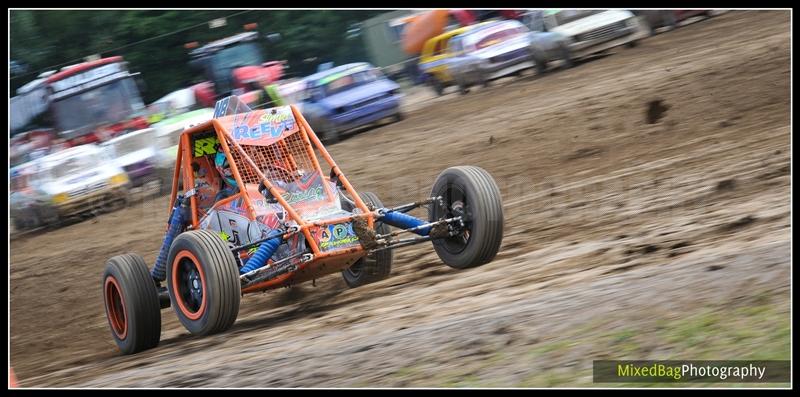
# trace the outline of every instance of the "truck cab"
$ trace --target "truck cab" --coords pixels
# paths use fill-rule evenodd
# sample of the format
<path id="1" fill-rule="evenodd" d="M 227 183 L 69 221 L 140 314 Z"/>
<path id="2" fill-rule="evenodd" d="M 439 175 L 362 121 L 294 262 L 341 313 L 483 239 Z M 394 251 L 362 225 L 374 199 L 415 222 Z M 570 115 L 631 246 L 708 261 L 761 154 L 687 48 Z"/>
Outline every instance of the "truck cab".
<path id="1" fill-rule="evenodd" d="M 258 32 L 247 32 L 209 43 L 190 52 L 191 59 L 190 64 L 193 68 L 201 71 L 207 80 L 192 87 L 195 92 L 198 102 L 207 107 L 213 107 L 215 102 L 219 98 L 235 94 L 239 95 L 257 91 L 260 93 L 251 99 L 258 103 L 266 94 L 263 90 L 267 86 L 283 78 L 284 62 L 278 61 L 266 61 L 258 41 Z"/>

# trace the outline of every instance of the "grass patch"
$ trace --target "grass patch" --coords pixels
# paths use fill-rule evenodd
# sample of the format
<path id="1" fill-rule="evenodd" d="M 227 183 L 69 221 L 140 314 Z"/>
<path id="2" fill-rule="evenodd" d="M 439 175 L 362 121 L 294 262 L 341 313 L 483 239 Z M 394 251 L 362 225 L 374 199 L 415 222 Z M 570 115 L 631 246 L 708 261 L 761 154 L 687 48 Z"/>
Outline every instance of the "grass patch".
<path id="1" fill-rule="evenodd" d="M 549 343 L 534 347 L 525 356 L 547 365 L 546 369 L 527 375 L 515 387 L 722 387 L 728 388 L 747 387 L 786 387 L 790 384 L 724 383 L 592 383 L 591 361 L 598 357 L 578 357 L 581 362 L 572 372 L 565 369 L 566 360 L 575 360 L 580 351 L 602 352 L 603 359 L 671 360 L 787 360 L 791 359 L 789 309 L 788 302 L 780 303 L 760 293 L 744 307 L 727 306 L 708 308 L 676 318 L 654 319 L 639 328 L 628 328 L 617 331 L 604 333 L 594 337 L 589 333 L 579 333 L 575 335 L 564 335 L 564 340 Z"/>

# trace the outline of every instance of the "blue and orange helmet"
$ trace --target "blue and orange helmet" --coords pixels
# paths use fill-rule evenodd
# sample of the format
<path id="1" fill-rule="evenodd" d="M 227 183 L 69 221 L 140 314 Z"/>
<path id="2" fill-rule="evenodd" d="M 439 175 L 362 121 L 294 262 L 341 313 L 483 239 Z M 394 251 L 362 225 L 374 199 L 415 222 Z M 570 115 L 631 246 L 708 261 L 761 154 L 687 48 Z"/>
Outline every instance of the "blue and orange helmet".
<path id="1" fill-rule="evenodd" d="M 215 165 L 222 178 L 232 187 L 237 187 L 237 184 L 233 176 L 230 165 L 227 158 L 223 152 L 217 152 L 215 159 Z"/>

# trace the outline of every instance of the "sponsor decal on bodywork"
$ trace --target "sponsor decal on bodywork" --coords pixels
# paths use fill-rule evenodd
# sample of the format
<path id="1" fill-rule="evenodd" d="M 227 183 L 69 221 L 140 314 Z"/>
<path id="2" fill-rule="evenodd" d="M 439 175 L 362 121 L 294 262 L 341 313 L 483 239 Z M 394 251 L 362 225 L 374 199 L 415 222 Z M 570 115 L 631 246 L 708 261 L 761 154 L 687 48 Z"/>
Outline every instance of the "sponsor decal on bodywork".
<path id="1" fill-rule="evenodd" d="M 193 135 L 192 139 L 193 157 L 201 157 L 207 155 L 215 155 L 218 151 L 219 145 L 219 141 L 215 132 L 211 131 L 211 132 Z"/>
<path id="2" fill-rule="evenodd" d="M 283 106 L 270 109 L 253 111 L 243 114 L 228 116 L 222 119 L 223 124 L 234 140 L 240 144 L 245 145 L 251 145 L 264 146 L 269 145 L 284 137 L 299 130 L 295 119 L 289 106 Z"/>
<path id="3" fill-rule="evenodd" d="M 352 223 L 343 223 L 341 224 L 337 224 L 322 226 L 316 230 L 316 238 L 319 243 L 320 250 L 324 251 L 351 246 L 359 243 L 359 240 L 353 229 Z"/>

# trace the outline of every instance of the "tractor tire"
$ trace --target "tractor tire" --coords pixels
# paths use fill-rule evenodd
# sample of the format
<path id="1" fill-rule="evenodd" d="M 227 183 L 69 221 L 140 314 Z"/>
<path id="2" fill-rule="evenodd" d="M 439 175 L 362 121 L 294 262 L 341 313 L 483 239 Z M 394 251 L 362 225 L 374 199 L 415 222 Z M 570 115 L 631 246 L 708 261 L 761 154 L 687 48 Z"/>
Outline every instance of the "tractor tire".
<path id="1" fill-rule="evenodd" d="M 457 236 L 434 239 L 433 244 L 436 253 L 445 264 L 453 268 L 462 269 L 479 266 L 490 262 L 496 255 L 502 242 L 504 221 L 501 197 L 498 187 L 489 173 L 481 168 L 473 166 L 459 166 L 446 169 L 437 177 L 431 192 L 431 197 L 442 196 L 445 207 L 438 204 L 431 205 L 429 211 L 429 221 L 433 222 L 440 219 L 461 215 L 465 217 L 465 232 Z"/>
<path id="2" fill-rule="evenodd" d="M 170 301 L 180 321 L 189 332 L 195 335 L 208 335 L 222 332 L 230 328 L 238 316 L 241 294 L 241 287 L 238 268 L 235 257 L 226 243 L 214 232 L 207 230 L 195 230 L 182 233 L 172 242 L 167 263 L 167 279 Z"/>
<path id="3" fill-rule="evenodd" d="M 388 277 L 391 271 L 393 257 L 393 253 L 391 249 L 381 250 L 360 259 L 350 267 L 342 271 L 343 278 L 348 287 L 353 288 L 379 281 Z M 379 198 L 373 193 L 369 192 L 365 192 L 360 195 L 367 206 L 373 209 L 384 207 Z M 388 233 L 391 231 L 389 226 L 380 222 L 376 222 L 375 227 L 377 233 L 382 234 Z"/>
<path id="4" fill-rule="evenodd" d="M 160 342 L 161 324 L 161 318 L 158 294 L 155 282 L 149 272 L 146 264 L 140 255 L 133 254 L 125 254 L 110 258 L 106 264 L 103 279 L 103 292 L 106 314 L 113 338 L 123 354 L 132 354 L 155 347 Z"/>

